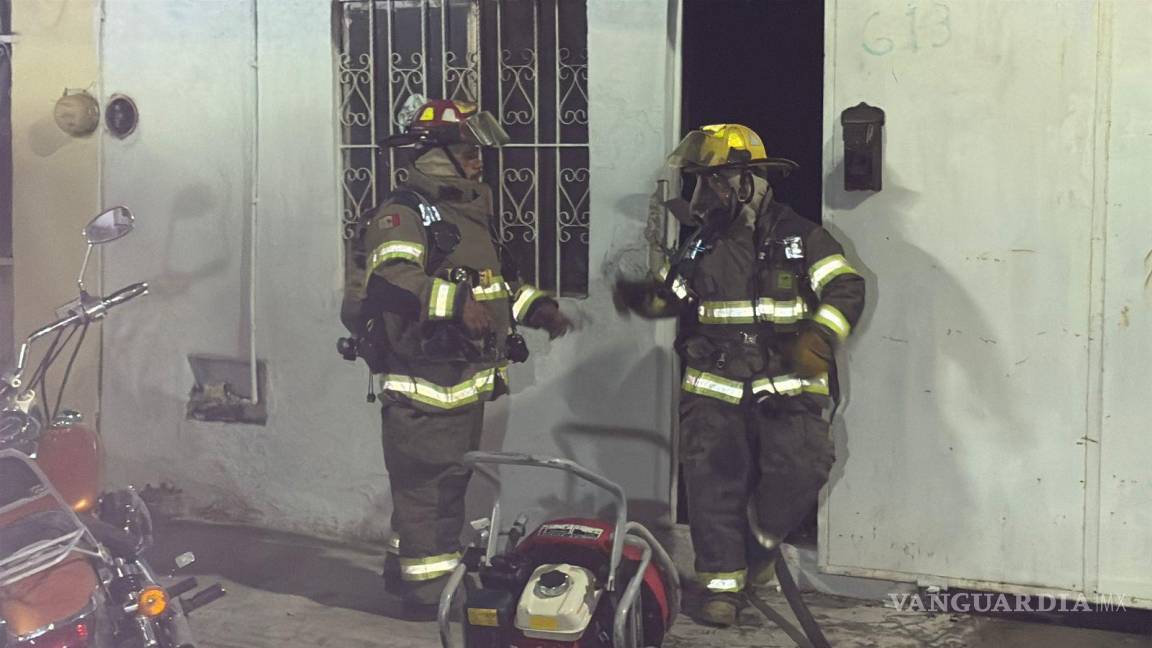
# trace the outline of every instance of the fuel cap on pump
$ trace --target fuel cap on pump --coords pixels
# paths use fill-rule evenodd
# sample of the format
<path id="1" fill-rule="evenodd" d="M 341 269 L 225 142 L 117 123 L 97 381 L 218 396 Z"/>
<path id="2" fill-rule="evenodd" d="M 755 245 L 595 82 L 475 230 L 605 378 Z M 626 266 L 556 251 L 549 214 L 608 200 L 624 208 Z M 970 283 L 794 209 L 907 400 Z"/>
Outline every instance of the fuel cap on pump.
<path id="1" fill-rule="evenodd" d="M 537 592 L 540 596 L 549 598 L 559 596 L 566 592 L 569 588 L 570 584 L 569 578 L 567 574 L 558 570 L 553 570 L 542 574 L 539 578 L 537 586 Z"/>

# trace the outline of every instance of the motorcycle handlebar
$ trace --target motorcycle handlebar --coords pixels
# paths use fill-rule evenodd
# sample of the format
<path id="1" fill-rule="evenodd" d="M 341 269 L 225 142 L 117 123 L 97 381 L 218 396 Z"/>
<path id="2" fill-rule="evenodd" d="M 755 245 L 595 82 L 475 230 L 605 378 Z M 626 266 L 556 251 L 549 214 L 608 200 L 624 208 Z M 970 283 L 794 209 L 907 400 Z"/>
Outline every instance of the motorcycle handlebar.
<path id="1" fill-rule="evenodd" d="M 103 304 L 108 308 L 122 304 L 148 292 L 149 288 L 148 284 L 142 282 L 129 285 L 117 291 L 103 300 Z"/>
<path id="2" fill-rule="evenodd" d="M 15 369 L 10 376 L 4 376 L 9 388 L 19 388 L 21 375 L 26 366 L 29 348 L 32 343 L 40 338 L 73 325 L 102 318 L 106 311 L 148 292 L 149 284 L 141 282 L 126 286 L 104 299 L 93 299 L 82 293 L 79 309 L 68 316 L 34 332 L 25 340 L 18 353 Z"/>

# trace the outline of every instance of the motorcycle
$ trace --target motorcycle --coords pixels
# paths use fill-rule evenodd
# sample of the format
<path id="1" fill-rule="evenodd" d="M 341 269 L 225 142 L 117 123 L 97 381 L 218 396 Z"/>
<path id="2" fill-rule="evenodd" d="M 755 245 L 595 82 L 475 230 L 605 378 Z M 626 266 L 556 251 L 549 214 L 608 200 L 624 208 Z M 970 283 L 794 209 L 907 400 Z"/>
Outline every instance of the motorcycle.
<path id="1" fill-rule="evenodd" d="M 134 283 L 102 299 L 87 293 L 83 277 L 94 247 L 122 238 L 134 228 L 134 217 L 126 207 L 114 207 L 98 215 L 83 229 L 88 245 L 78 282 L 80 297 L 57 311 L 62 318 L 31 333 L 19 349 L 13 369 L 0 377 L 0 648 L 194 648 L 185 615 L 225 594 L 223 588 L 215 584 L 186 599 L 180 597 L 199 587 L 194 578 L 159 577 L 142 555 L 152 542 L 152 519 L 147 506 L 133 487 L 102 493 L 103 455 L 100 436 L 73 411 L 60 409 L 60 400 L 89 325 L 104 318 L 108 311 L 148 292 L 147 283 Z M 52 408 L 46 384 L 48 370 L 78 335 Z M 55 336 L 39 364 L 26 379 L 29 350 L 34 341 Z M 178 570 L 195 560 L 190 553 L 176 559 Z"/>
<path id="2" fill-rule="evenodd" d="M 470 648 L 633 648 L 661 646 L 681 607 L 679 575 L 668 553 L 646 527 L 627 519 L 627 500 L 621 486 L 569 460 L 510 453 L 469 452 L 462 459 L 463 465 L 495 464 L 549 468 L 569 473 L 610 492 L 615 501 L 615 522 L 589 518 L 567 518 L 548 521 L 526 536 L 527 516 L 521 515 L 506 532 L 501 530 L 499 499 L 483 528 L 481 541 L 469 547 L 441 593 L 438 617 L 442 648 L 455 648 L 452 618 L 460 590 L 464 590 L 462 617 L 464 645 Z"/>

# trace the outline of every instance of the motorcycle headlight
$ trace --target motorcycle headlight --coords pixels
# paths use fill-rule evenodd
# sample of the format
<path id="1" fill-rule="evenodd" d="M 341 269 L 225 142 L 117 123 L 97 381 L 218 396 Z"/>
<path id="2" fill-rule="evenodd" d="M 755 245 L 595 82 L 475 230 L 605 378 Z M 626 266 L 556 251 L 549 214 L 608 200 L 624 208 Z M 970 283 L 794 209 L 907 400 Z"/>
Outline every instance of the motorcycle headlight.
<path id="1" fill-rule="evenodd" d="M 133 488 L 127 488 L 105 494 L 101 499 L 99 506 L 99 516 L 102 521 L 122 529 L 136 540 L 136 553 L 142 552 L 151 546 L 153 542 L 153 522 L 148 506 Z"/>

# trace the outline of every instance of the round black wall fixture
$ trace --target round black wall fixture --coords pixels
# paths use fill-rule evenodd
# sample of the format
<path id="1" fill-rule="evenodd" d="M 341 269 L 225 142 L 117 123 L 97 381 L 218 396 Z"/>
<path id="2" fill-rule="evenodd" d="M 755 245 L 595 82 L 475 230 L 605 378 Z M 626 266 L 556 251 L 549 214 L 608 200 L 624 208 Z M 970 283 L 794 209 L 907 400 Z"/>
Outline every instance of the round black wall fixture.
<path id="1" fill-rule="evenodd" d="M 138 122 L 138 111 L 134 102 L 128 97 L 120 95 L 114 95 L 106 107 L 105 116 L 105 123 L 108 130 L 116 137 L 122 139 L 126 137 L 136 129 Z"/>

